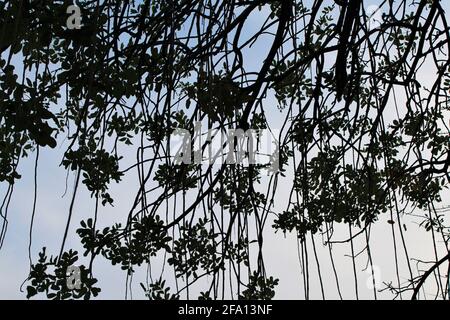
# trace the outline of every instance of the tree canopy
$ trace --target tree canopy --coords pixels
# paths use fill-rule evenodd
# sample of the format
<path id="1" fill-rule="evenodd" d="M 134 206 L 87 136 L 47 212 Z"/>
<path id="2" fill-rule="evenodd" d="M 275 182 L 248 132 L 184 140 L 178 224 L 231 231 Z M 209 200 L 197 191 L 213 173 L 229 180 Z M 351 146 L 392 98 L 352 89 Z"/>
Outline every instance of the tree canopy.
<path id="1" fill-rule="evenodd" d="M 1 244 L 7 231 L 8 209 L 15 185 L 21 177 L 20 160 L 35 155 L 37 168 L 40 150 L 59 147 L 65 151 L 60 166 L 75 178 L 60 252 L 48 253 L 44 247 L 31 264 L 27 284 L 27 298 L 40 294 L 52 299 L 90 298 L 99 294 L 93 259 L 104 259 L 122 268 L 130 282 L 135 269 L 163 260 L 163 268 L 171 269 L 176 283 L 175 289 L 164 276 L 150 281 L 138 280 L 148 299 L 175 299 L 190 293 L 188 289 L 205 278 L 198 299 L 216 299 L 230 296 L 245 299 L 272 299 L 279 279 L 265 271 L 264 238 L 266 232 L 295 233 L 299 239 L 306 299 L 311 282 L 320 285 L 324 294 L 316 243 L 328 247 L 333 263 L 333 246 L 350 245 L 356 294 L 358 298 L 356 258 L 372 264 L 370 230 L 382 214 L 390 216 L 393 263 L 397 265 L 397 277 L 384 286 L 395 297 L 416 298 L 430 273 L 435 275 L 438 298 L 448 298 L 448 274 L 441 274 L 449 259 L 449 226 L 440 203 L 448 197 L 450 154 L 449 148 L 450 32 L 442 0 L 378 1 L 375 7 L 369 1 L 323 0 L 244 1 L 188 0 L 94 0 L 76 1 L 82 23 L 77 26 L 73 1 L 14 0 L 0 2 L 0 179 L 6 190 L 0 209 L 2 223 Z M 270 170 L 270 154 L 264 164 L 223 164 L 174 163 L 168 139 L 178 127 L 192 133 L 191 145 L 196 143 L 196 122 L 219 133 L 235 129 L 268 130 L 277 142 L 279 170 Z M 414 272 L 405 237 L 404 216 L 419 214 L 434 243 L 435 261 L 421 273 Z M 111 206 L 120 199 L 110 192 L 111 185 L 122 182 L 128 176 L 135 180 L 134 200 L 120 222 L 105 228 L 98 228 L 98 208 Z M 88 220 L 74 221 L 72 216 L 78 188 L 88 189 L 97 208 Z M 76 289 L 66 287 L 67 267 L 80 263 L 81 288 Z M 77 231 L 84 253 L 66 247 L 69 230 Z M 334 239 L 335 227 L 347 226 L 348 239 Z M 353 242 L 361 238 L 366 244 L 361 252 L 354 251 Z M 318 279 L 308 277 L 309 264 L 318 269 Z M 199 155 L 206 157 L 208 142 L 203 140 Z M 407 265 L 408 274 L 399 275 L 398 264 Z M 339 279 L 336 274 L 337 289 L 341 295 Z M 30 236 L 35 212 L 33 208 Z M 281 192 L 284 200 L 276 199 Z"/>

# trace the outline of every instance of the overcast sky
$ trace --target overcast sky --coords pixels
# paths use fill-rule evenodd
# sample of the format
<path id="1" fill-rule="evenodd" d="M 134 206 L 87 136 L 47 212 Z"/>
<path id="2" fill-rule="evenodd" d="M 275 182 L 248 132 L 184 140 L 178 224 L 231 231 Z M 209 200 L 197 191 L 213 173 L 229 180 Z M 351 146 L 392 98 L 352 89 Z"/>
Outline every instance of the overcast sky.
<path id="1" fill-rule="evenodd" d="M 0 299 L 24 299 L 26 294 L 19 291 L 20 286 L 27 276 L 29 271 L 28 252 L 29 239 L 28 234 L 32 209 L 34 164 L 34 154 L 28 158 L 21 161 L 19 168 L 22 178 L 16 184 L 8 216 L 8 230 L 3 248 L 0 252 Z M 70 172 L 66 196 L 62 198 L 66 185 L 66 171 L 59 166 L 66 143 L 61 142 L 55 150 L 41 150 L 38 174 L 38 196 L 36 218 L 33 232 L 32 255 L 35 262 L 38 253 L 43 246 L 47 246 L 47 252 L 55 254 L 59 252 L 67 217 L 74 177 Z M 303 282 L 298 254 L 297 240 L 294 234 L 274 233 L 269 220 L 266 228 L 264 253 L 268 274 L 280 279 L 279 285 L 276 289 L 276 299 L 304 299 Z M 378 277 L 377 282 L 396 282 L 391 231 L 391 225 L 387 222 L 390 218 L 388 214 L 379 216 L 379 222 L 373 225 L 371 239 L 372 256 Z M 120 184 L 112 185 L 112 194 L 115 201 L 115 207 L 100 208 L 99 217 L 99 227 L 107 226 L 115 222 L 125 220 L 137 190 L 136 173 L 132 171 Z M 101 257 L 94 262 L 94 273 L 102 290 L 99 298 L 108 299 L 123 299 L 125 292 L 125 273 L 117 266 L 112 266 Z M 434 261 L 431 235 L 418 225 L 422 220 L 416 217 L 405 217 L 404 222 L 407 226 L 405 237 L 412 258 L 419 258 L 425 261 Z M 342 288 L 343 298 L 355 299 L 353 275 L 349 244 L 340 244 L 333 247 L 337 271 Z M 81 186 L 77 199 L 71 229 L 65 247 L 80 249 L 79 237 L 74 233 L 80 220 L 92 217 L 95 204 L 86 190 Z M 325 289 L 326 299 L 335 299 L 339 298 L 327 248 L 321 245 L 322 237 L 316 234 L 317 247 Z M 370 272 L 364 270 L 368 256 L 363 254 L 357 261 L 359 296 L 364 299 L 373 299 Z M 258 69 L 267 49 L 267 43 L 259 40 L 250 51 L 245 53 L 247 69 Z M 288 172 L 287 176 L 282 178 L 276 198 L 274 211 L 279 212 L 285 209 L 292 179 L 292 172 Z M 273 128 L 279 127 L 284 117 L 276 108 L 276 103 L 272 96 L 264 101 Z M 315 263 L 311 253 L 310 260 L 311 298 L 320 300 L 321 296 Z M 142 267 L 135 275 L 133 298 L 144 298 L 139 282 L 144 282 L 146 269 Z M 256 15 L 251 16 L 247 27 L 249 34 L 262 23 L 263 10 L 260 16 Z M 401 281 L 407 281 L 408 275 L 405 255 L 399 254 Z M 424 86 L 435 77 L 435 70 L 423 68 L 421 77 Z M 337 227 L 335 238 L 347 239 L 348 235 L 347 226 Z M 362 238 L 355 242 L 355 252 L 362 250 L 365 244 Z M 446 192 L 443 197 L 445 201 L 437 207 L 443 207 L 450 204 L 450 193 Z M 435 293 L 433 284 L 427 284 L 426 292 L 431 299 Z M 161 272 L 156 260 L 152 271 L 155 278 Z M 389 299 L 393 296 L 387 291 L 379 293 L 379 298 Z M 126 154 L 131 155 L 131 162 L 134 158 L 134 153 L 121 149 Z M 168 277 L 169 286 L 174 287 L 173 279 Z M 2 185 L 0 195 L 4 194 L 6 186 Z M 379 1 L 365 1 L 368 6 Z M 308 249 L 312 253 L 312 246 L 309 238 Z M 445 250 L 441 242 L 441 253 Z M 417 275 L 416 264 L 412 264 Z"/>

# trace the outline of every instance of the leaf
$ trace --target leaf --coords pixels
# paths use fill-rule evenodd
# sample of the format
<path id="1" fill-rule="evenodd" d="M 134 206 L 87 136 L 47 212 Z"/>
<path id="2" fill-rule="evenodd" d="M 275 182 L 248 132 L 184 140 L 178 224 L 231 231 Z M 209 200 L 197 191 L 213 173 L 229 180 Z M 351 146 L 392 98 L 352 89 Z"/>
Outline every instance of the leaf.
<path id="1" fill-rule="evenodd" d="M 33 287 L 31 286 L 27 286 L 27 297 L 26 295 L 27 299 L 28 299 L 36 295 L 37 294 L 37 290 Z"/>

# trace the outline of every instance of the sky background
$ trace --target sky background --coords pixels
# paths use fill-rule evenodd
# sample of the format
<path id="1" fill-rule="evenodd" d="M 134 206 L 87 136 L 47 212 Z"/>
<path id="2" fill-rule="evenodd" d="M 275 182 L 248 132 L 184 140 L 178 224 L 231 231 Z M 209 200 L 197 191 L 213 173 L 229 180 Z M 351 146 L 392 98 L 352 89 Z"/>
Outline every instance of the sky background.
<path id="1" fill-rule="evenodd" d="M 32 201 L 34 193 L 34 154 L 20 161 L 19 171 L 23 178 L 16 183 L 8 216 L 8 230 L 3 247 L 0 253 L 0 299 L 25 299 L 26 293 L 19 290 L 29 271 L 28 249 L 29 241 L 28 235 L 32 209 Z M 38 253 L 43 246 L 47 246 L 47 253 L 58 254 L 66 222 L 74 179 L 73 173 L 69 174 L 67 194 L 63 197 L 66 187 L 66 171 L 59 166 L 67 143 L 61 143 L 55 150 L 41 149 L 38 174 L 38 196 L 32 246 L 32 257 L 35 261 Z M 299 260 L 296 234 L 274 233 L 270 227 L 273 222 L 267 221 L 264 252 L 267 274 L 279 279 L 275 299 L 304 299 L 303 281 Z M 377 283 L 396 281 L 391 232 L 391 225 L 387 222 L 390 218 L 388 213 L 380 215 L 379 222 L 373 225 L 371 239 L 373 262 L 378 276 Z M 111 185 L 111 193 L 115 201 L 114 207 L 100 207 L 99 216 L 99 228 L 125 219 L 138 187 L 136 183 L 137 174 L 133 171 L 119 184 Z M 98 286 L 102 289 L 99 299 L 123 299 L 125 295 L 125 284 L 126 274 L 117 266 L 111 266 L 109 262 L 102 258 L 97 258 L 94 264 L 94 274 L 99 280 Z M 408 230 L 404 233 L 411 258 L 419 258 L 425 261 L 434 261 L 431 234 L 418 225 L 423 220 L 413 216 L 403 218 Z M 349 244 L 340 244 L 333 247 L 337 271 L 344 299 L 355 299 L 353 275 Z M 92 216 L 95 203 L 85 189 L 81 187 L 78 194 L 69 235 L 67 239 L 66 248 L 80 249 L 79 237 L 75 233 L 79 221 Z M 327 300 L 339 298 L 335 283 L 327 248 L 321 245 L 323 238 L 319 234 L 315 236 Z M 359 296 L 363 299 L 373 299 L 371 284 L 370 272 L 365 271 L 366 256 L 362 255 L 357 261 Z M 244 52 L 247 70 L 259 69 L 267 49 L 268 42 L 261 40 L 248 52 Z M 280 212 L 286 208 L 292 179 L 292 170 L 288 169 L 288 175 L 279 184 L 274 211 Z M 276 100 L 272 97 L 268 97 L 265 102 L 272 127 L 276 128 L 280 126 L 284 117 L 276 107 Z M 311 280 L 310 297 L 314 299 L 321 298 L 316 266 L 311 254 L 310 259 L 310 276 Z M 138 282 L 144 282 L 146 269 L 141 267 L 136 273 L 133 283 L 133 299 L 145 298 Z M 260 14 L 251 15 L 245 29 L 250 34 L 262 24 L 265 11 Z M 420 78 L 424 86 L 430 83 L 436 75 L 434 70 L 423 68 Z M 407 281 L 406 258 L 400 253 L 399 257 L 401 280 Z M 348 237 L 347 226 L 337 227 L 335 239 L 344 239 Z M 436 291 L 430 279 L 424 289 L 431 299 Z M 446 191 L 443 197 L 444 202 L 437 207 L 444 207 L 450 204 L 450 194 Z M 160 274 L 157 257 L 151 274 L 156 278 Z M 354 243 L 356 253 L 363 248 L 364 243 L 361 238 Z M 393 296 L 387 291 L 377 293 L 380 299 L 389 299 Z M 132 162 L 135 153 L 132 149 L 120 151 L 130 156 Z M 367 7 L 380 1 L 363 1 Z M 5 193 L 5 185 L 0 187 L 0 196 Z M 412 263 L 413 271 L 417 274 L 417 265 Z M 173 287 L 173 279 L 168 278 L 168 284 Z M 312 253 L 310 240 L 307 248 Z M 447 11 L 450 5 L 444 0 Z M 441 253 L 445 250 L 441 242 Z M 125 162 L 120 168 L 126 168 Z"/>

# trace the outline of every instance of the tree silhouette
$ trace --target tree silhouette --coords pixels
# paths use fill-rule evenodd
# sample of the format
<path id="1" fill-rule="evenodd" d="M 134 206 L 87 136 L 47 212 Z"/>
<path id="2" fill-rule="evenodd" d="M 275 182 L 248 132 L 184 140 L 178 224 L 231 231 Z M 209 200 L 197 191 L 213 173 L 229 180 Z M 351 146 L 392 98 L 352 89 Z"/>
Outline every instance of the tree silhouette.
<path id="1" fill-rule="evenodd" d="M 321 235 L 329 251 L 339 296 L 342 292 L 333 259 L 333 246 L 342 243 L 351 245 L 356 298 L 358 289 L 355 259 L 364 255 L 368 266 L 373 266 L 370 241 L 371 228 L 383 213 L 390 216 L 397 279 L 384 285 L 396 297 L 417 297 L 428 275 L 435 274 L 438 298 L 448 298 L 448 286 L 441 268 L 448 261 L 449 235 L 444 209 L 437 207 L 450 183 L 448 118 L 450 86 L 450 35 L 442 0 L 377 1 L 381 12 L 368 12 L 368 1 L 324 0 L 304 1 L 124 0 L 78 1 L 82 22 L 80 28 L 68 28 L 73 1 L 16 0 L 0 2 L 0 138 L 0 179 L 8 188 L 0 208 L 2 220 L 1 245 L 6 234 L 8 209 L 16 181 L 21 178 L 18 162 L 33 153 L 39 163 L 39 149 L 63 146 L 65 151 L 61 166 L 76 177 L 60 251 L 48 257 L 44 247 L 31 269 L 27 284 L 27 298 L 42 294 L 51 299 L 90 298 L 99 293 L 93 259 L 105 259 L 122 268 L 130 278 L 137 267 L 150 264 L 159 256 L 175 275 L 176 288 L 170 288 L 163 277 L 140 285 L 149 299 L 177 299 L 200 279 L 209 278 L 198 299 L 219 299 L 230 295 L 244 299 L 272 299 L 279 281 L 266 273 L 264 261 L 264 232 L 295 232 L 303 255 L 311 255 L 302 265 L 306 299 L 309 295 L 308 264 L 317 264 L 321 294 L 325 297 L 314 235 Z M 174 163 L 168 139 L 178 127 L 191 133 L 191 155 L 194 159 L 197 122 L 220 134 L 233 129 L 256 129 L 269 131 L 278 142 L 279 170 L 270 170 L 272 158 L 260 164 L 222 164 Z M 422 274 L 413 271 L 401 220 L 411 212 L 425 212 L 423 225 L 433 237 L 435 260 Z M 102 230 L 97 228 L 98 208 L 115 203 L 109 187 L 131 174 L 138 187 L 133 201 L 123 220 Z M 70 229 L 76 229 L 88 261 L 80 270 L 82 288 L 70 290 L 66 284 L 67 268 L 79 261 L 78 252 L 65 248 Z M 97 208 L 90 219 L 81 222 L 71 221 L 78 188 L 87 188 Z M 347 225 L 349 238 L 337 241 L 333 236 L 336 225 Z M 407 281 L 399 276 L 399 259 L 404 256 L 409 272 Z M 132 148 L 134 164 L 123 167 L 124 148 Z M 276 193 L 289 194 L 283 210 L 276 210 Z M 361 238 L 367 243 L 361 252 L 354 251 L 353 242 Z M 203 141 L 199 155 L 206 157 L 208 141 Z M 272 117 L 283 119 L 278 127 L 271 125 Z M 424 84 L 423 76 L 432 77 L 430 86 Z M 36 210 L 33 205 L 30 238 Z M 446 252 L 436 249 L 443 242 Z"/>

